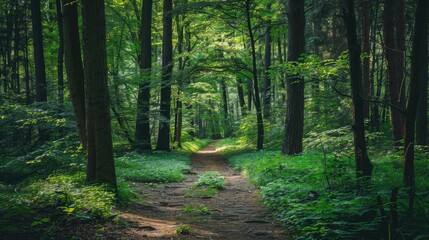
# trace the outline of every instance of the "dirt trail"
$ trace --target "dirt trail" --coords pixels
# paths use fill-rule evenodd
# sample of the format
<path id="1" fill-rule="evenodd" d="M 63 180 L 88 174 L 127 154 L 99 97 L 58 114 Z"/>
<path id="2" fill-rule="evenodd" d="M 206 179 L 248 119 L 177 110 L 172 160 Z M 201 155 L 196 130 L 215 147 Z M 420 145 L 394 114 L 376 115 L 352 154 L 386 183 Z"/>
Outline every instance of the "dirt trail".
<path id="1" fill-rule="evenodd" d="M 128 212 L 121 214 L 127 223 L 125 231 L 120 234 L 120 238 L 131 239 L 257 239 L 286 239 L 281 228 L 274 224 L 273 220 L 269 213 L 262 207 L 258 197 L 258 190 L 238 173 L 233 170 L 215 149 L 215 143 L 213 143 L 191 156 L 192 172 L 183 183 L 159 184 L 150 186 L 146 184 L 139 185 L 139 190 L 143 195 L 145 203 L 130 205 Z M 199 197 L 185 196 L 193 187 L 198 175 L 206 171 L 218 171 L 225 179 L 225 189 L 212 197 L 205 196 Z M 203 204 L 210 210 L 210 215 L 197 215 L 183 212 L 185 206 L 195 206 Z M 175 229 L 182 224 L 190 227 L 190 235 L 177 235 Z"/>

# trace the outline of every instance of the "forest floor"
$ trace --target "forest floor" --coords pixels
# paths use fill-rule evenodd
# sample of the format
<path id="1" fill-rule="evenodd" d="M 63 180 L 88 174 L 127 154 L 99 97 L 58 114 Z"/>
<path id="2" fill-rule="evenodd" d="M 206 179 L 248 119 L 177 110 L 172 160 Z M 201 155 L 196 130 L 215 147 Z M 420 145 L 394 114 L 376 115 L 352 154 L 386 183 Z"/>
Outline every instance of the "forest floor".
<path id="1" fill-rule="evenodd" d="M 186 180 L 180 183 L 158 184 L 136 184 L 137 191 L 142 194 L 143 202 L 130 205 L 120 215 L 125 222 L 124 227 L 118 232 L 114 233 L 115 238 L 126 239 L 232 239 L 236 240 L 243 239 L 287 239 L 280 226 L 276 225 L 272 217 L 259 201 L 258 189 L 230 167 L 225 159 L 216 151 L 214 142 L 191 156 L 192 169 Z M 225 179 L 224 189 L 212 196 L 193 194 L 198 175 L 208 171 L 218 171 Z M 177 234 L 177 228 L 190 230 L 188 234 Z M 189 211 L 185 212 L 186 207 Z"/>

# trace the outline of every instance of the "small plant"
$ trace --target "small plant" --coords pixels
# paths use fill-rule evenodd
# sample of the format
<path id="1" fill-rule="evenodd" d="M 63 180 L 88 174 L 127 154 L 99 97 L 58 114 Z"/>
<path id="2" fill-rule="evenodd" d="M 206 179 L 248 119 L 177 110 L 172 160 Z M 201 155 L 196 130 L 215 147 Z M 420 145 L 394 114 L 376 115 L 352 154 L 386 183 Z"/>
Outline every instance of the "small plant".
<path id="1" fill-rule="evenodd" d="M 175 231 L 177 233 L 175 234 L 184 235 L 190 234 L 191 228 L 189 226 L 185 225 L 181 225 L 177 227 Z"/>
<path id="2" fill-rule="evenodd" d="M 206 187 L 210 189 L 215 189 L 219 190 L 224 189 L 224 185 L 225 181 L 223 176 L 221 176 L 219 172 L 213 171 L 208 171 L 210 172 L 206 172 L 199 176 L 196 186 L 201 187 Z"/>
<path id="3" fill-rule="evenodd" d="M 184 212 L 189 214 L 196 215 L 208 215 L 210 214 L 210 210 L 203 204 L 199 204 L 201 205 L 186 205 L 184 208 Z"/>
<path id="4" fill-rule="evenodd" d="M 213 188 L 208 188 L 204 189 L 198 188 L 194 188 L 192 189 L 186 189 L 185 192 L 185 197 L 205 197 L 209 198 L 215 196 L 218 192 L 218 190 Z"/>

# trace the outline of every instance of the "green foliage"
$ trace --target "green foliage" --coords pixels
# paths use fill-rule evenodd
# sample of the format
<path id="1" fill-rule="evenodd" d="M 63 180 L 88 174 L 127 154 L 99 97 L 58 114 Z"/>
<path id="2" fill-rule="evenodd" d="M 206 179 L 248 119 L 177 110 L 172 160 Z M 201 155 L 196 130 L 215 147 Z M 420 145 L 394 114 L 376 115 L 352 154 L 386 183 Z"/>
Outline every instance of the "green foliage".
<path id="1" fill-rule="evenodd" d="M 62 175 L 49 177 L 45 180 L 36 182 L 30 185 L 29 189 L 36 193 L 32 200 L 32 205 L 44 208 L 49 208 L 53 207 L 62 211 L 68 215 L 73 215 L 79 218 L 85 219 L 89 219 L 95 216 L 107 217 L 111 215 L 114 207 L 115 193 L 112 193 L 108 187 L 103 185 L 92 185 L 84 184 L 84 179 L 82 174 L 78 174 L 73 176 L 66 176 Z"/>
<path id="2" fill-rule="evenodd" d="M 198 180 L 196 183 L 196 186 L 199 187 L 205 187 L 218 190 L 224 189 L 224 185 L 225 181 L 224 177 L 218 172 L 216 171 L 210 171 L 206 172 L 202 173 L 204 174 L 199 175 Z"/>
<path id="3" fill-rule="evenodd" d="M 261 188 L 261 197 L 263 202 L 274 214 L 282 224 L 289 234 L 293 235 L 295 239 L 380 239 L 383 231 L 380 227 L 382 216 L 376 199 L 378 195 L 385 200 L 383 207 L 388 206 L 390 195 L 390 190 L 395 186 L 403 187 L 402 178 L 401 154 L 379 152 L 373 156 L 374 171 L 371 185 L 363 191 L 355 186 L 355 175 L 353 161 L 345 154 L 324 152 L 309 152 L 299 156 L 284 156 L 276 151 L 261 151 L 234 155 L 228 159 L 233 166 Z M 418 172 L 418 204 L 416 212 L 419 216 L 411 220 L 406 217 L 407 196 L 406 189 L 402 188 L 399 194 L 398 209 L 400 217 L 399 221 L 401 225 L 397 230 L 396 234 L 412 239 L 424 233 L 429 225 L 427 209 L 429 205 L 427 177 L 425 173 L 429 170 L 427 158 L 421 158 L 416 161 Z"/>
<path id="4" fill-rule="evenodd" d="M 144 154 L 144 155 L 134 152 L 130 152 L 124 156 L 116 159 L 116 169 L 118 177 L 120 177 L 128 181 L 143 182 L 161 182 L 163 183 L 181 181 L 185 179 L 185 175 L 190 169 L 188 156 L 172 152 L 166 153 L 160 152 L 152 154 Z"/>
<path id="5" fill-rule="evenodd" d="M 187 141 L 183 143 L 182 144 L 182 149 L 184 152 L 191 153 L 195 152 L 209 144 L 212 140 L 208 139 L 194 139 L 191 141 Z M 185 140 L 187 137 L 186 133 L 184 137 Z"/>
<path id="6" fill-rule="evenodd" d="M 186 205 L 184 208 L 184 212 L 193 215 L 208 215 L 210 214 L 210 210 L 203 204 L 198 204 L 200 205 Z"/>
<path id="7" fill-rule="evenodd" d="M 187 225 L 181 225 L 177 227 L 175 231 L 176 233 L 177 234 L 182 235 L 186 235 L 190 234 L 191 230 L 191 228 Z"/>
<path id="8" fill-rule="evenodd" d="M 214 188 L 194 188 L 190 189 L 187 189 L 184 191 L 185 197 L 203 197 L 201 198 L 207 197 L 207 198 L 215 196 L 218 192 L 218 190 Z"/>

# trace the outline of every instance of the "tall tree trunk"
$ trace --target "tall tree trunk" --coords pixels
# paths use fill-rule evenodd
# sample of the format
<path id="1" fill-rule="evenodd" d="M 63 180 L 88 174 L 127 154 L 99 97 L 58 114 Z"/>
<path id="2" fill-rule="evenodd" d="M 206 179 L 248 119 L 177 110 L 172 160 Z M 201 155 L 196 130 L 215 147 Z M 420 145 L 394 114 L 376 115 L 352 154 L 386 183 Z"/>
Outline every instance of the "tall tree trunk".
<path id="1" fill-rule="evenodd" d="M 57 62 L 58 60 L 57 66 L 58 88 L 58 100 L 60 104 L 64 104 L 64 73 L 63 69 L 64 63 L 63 64 L 64 56 L 64 41 L 63 26 L 63 22 L 61 6 L 61 0 L 56 0 L 56 7 L 57 21 L 59 36 L 59 44 Z"/>
<path id="2" fill-rule="evenodd" d="M 257 150 L 263 150 L 264 130 L 262 112 L 259 94 L 258 77 L 256 58 L 256 52 L 255 45 L 256 41 L 254 38 L 253 29 L 251 23 L 251 12 L 250 7 L 251 3 L 250 0 L 245 0 L 245 7 L 247 24 L 247 28 L 250 40 L 251 47 L 252 65 L 253 82 L 254 96 L 254 102 L 256 110 L 257 124 Z"/>
<path id="3" fill-rule="evenodd" d="M 40 4 L 40 0 L 31 0 L 32 20 L 33 34 L 34 56 L 35 71 L 36 71 L 35 75 L 36 81 L 36 102 L 47 102 L 47 88 L 45 68 L 45 63 L 42 30 L 41 17 Z"/>
<path id="4" fill-rule="evenodd" d="M 24 76 L 25 82 L 25 90 L 26 100 L 26 104 L 30 104 L 32 103 L 32 99 L 30 85 L 30 78 L 29 59 L 29 51 L 28 47 L 29 45 L 28 32 L 28 28 L 27 24 L 24 24 L 24 40 L 25 38 L 24 47 L 24 60 L 23 62 L 24 66 L 24 70 L 25 78 Z M 24 19 L 27 19 L 27 11 L 23 11 L 25 12 L 24 17 Z"/>
<path id="5" fill-rule="evenodd" d="M 389 104 L 396 107 L 391 107 L 391 122 L 393 131 L 392 136 L 395 145 L 400 145 L 400 140 L 403 140 L 404 120 L 404 116 L 403 112 L 397 109 L 405 109 L 405 89 L 404 85 L 405 81 L 405 27 L 404 0 L 386 0 L 384 7 L 384 17 L 383 30 L 385 46 L 385 52 L 387 61 L 389 90 Z"/>
<path id="6" fill-rule="evenodd" d="M 410 213 L 413 213 L 414 198 L 415 190 L 414 158 L 414 146 L 415 120 L 420 90 L 421 88 L 420 84 L 423 73 L 421 73 L 427 69 L 423 65 L 428 65 L 427 52 L 421 50 L 427 48 L 428 41 L 429 1 L 425 0 L 418 0 L 416 9 L 415 18 L 414 35 L 412 47 L 411 66 L 411 75 L 410 80 L 409 95 L 406 110 L 404 153 L 403 179 L 409 190 L 409 207 Z"/>
<path id="7" fill-rule="evenodd" d="M 74 0 L 62 0 L 63 22 L 65 65 L 67 77 L 75 118 L 77 125 L 80 138 L 84 151 L 87 152 L 86 122 L 84 78 L 83 65 L 81 55 L 81 49 L 79 35 L 78 17 L 77 2 Z"/>
<path id="8" fill-rule="evenodd" d="M 265 78 L 264 85 L 264 97 L 263 101 L 264 105 L 263 112 L 264 119 L 268 121 L 270 120 L 271 102 L 271 90 L 272 92 L 271 80 L 269 72 L 271 66 L 272 50 L 271 51 L 272 42 L 271 29 L 272 29 L 271 25 L 271 21 L 268 21 L 265 33 L 265 46 L 264 67 L 264 74 Z M 271 10 L 271 4 L 268 4 L 267 7 L 268 10 Z"/>
<path id="9" fill-rule="evenodd" d="M 370 16 L 371 0 L 361 0 L 362 22 L 362 52 L 365 54 L 362 65 L 362 85 L 364 102 L 363 103 L 363 110 L 364 118 L 369 119 L 369 103 L 368 99 L 370 95 L 370 26 L 371 28 L 370 20 Z"/>
<path id="10" fill-rule="evenodd" d="M 243 82 L 241 78 L 237 78 L 237 89 L 239 101 L 241 112 L 242 117 L 245 117 L 246 115 L 246 109 L 244 95 L 243 86 Z"/>
<path id="11" fill-rule="evenodd" d="M 183 115 L 183 108 L 182 95 L 184 88 L 184 74 L 183 72 L 185 68 L 186 60 L 182 55 L 184 51 L 184 41 L 185 37 L 184 36 L 185 22 L 186 14 L 185 13 L 181 14 L 176 14 L 176 25 L 178 38 L 177 45 L 177 51 L 179 56 L 178 63 L 178 70 L 179 74 L 177 78 L 178 87 L 178 91 L 176 104 L 175 119 L 174 138 L 174 142 L 177 143 L 178 148 L 182 148 L 182 137 Z M 182 1 L 182 4 L 187 4 L 187 1 Z M 186 39 L 189 41 L 189 38 Z"/>
<path id="12" fill-rule="evenodd" d="M 84 59 L 85 93 L 86 99 L 86 110 L 87 128 L 88 136 L 88 141 L 95 141 L 88 145 L 88 153 L 94 154 L 95 166 L 94 172 L 87 174 L 88 180 L 93 180 L 99 182 L 108 184 L 116 189 L 116 175 L 113 154 L 113 150 L 109 104 L 109 98 L 107 72 L 106 49 L 105 14 L 104 5 L 104 0 L 82 0 L 83 39 Z M 95 176 L 95 179 L 90 178 Z"/>
<path id="13" fill-rule="evenodd" d="M 419 89 L 421 89 L 420 93 L 417 107 L 416 120 L 416 129 L 419 129 L 416 132 L 416 145 L 429 145 L 428 126 L 428 68 L 428 44 L 424 44 L 419 50 L 423 56 L 422 58 L 425 62 L 422 63 L 422 69 L 420 72 L 421 76 L 419 78 Z"/>
<path id="14" fill-rule="evenodd" d="M 226 81 L 225 80 L 221 80 L 222 96 L 223 102 L 223 106 L 224 124 L 225 128 L 224 137 L 229 137 L 230 133 L 229 112 L 228 114 L 228 98 Z"/>
<path id="15" fill-rule="evenodd" d="M 156 150 L 170 150 L 170 124 L 171 112 L 170 114 L 171 106 L 171 91 L 173 63 L 172 58 L 173 51 L 172 42 L 172 0 L 164 0 L 163 11 L 163 19 L 162 60 L 162 70 L 161 89 L 159 130 L 158 135 L 157 145 Z"/>
<path id="16" fill-rule="evenodd" d="M 352 90 L 353 110 L 353 119 L 354 147 L 356 166 L 356 172 L 358 179 L 361 177 L 370 177 L 372 173 L 372 165 L 367 154 L 363 109 L 362 88 L 362 72 L 360 60 L 360 48 L 357 40 L 356 23 L 354 5 L 354 0 L 344 0 L 345 6 L 344 4 L 343 13 L 344 19 L 347 31 L 347 39 L 349 51 L 350 71 L 351 86 Z"/>
<path id="17" fill-rule="evenodd" d="M 47 102 L 47 86 L 45 68 L 45 63 L 43 42 L 42 29 L 41 17 L 40 4 L 40 0 L 31 0 L 32 23 L 33 31 L 34 60 L 35 67 L 36 89 L 36 102 Z M 47 130 L 41 127 L 39 130 L 39 141 L 42 142 L 48 141 L 50 137 Z"/>
<path id="18" fill-rule="evenodd" d="M 287 92 L 285 134 L 283 142 L 282 151 L 283 154 L 292 155 L 297 154 L 302 152 L 303 131 L 304 121 L 304 81 L 302 77 L 298 75 L 289 75 L 287 81 Z M 288 38 L 289 38 L 288 55 L 288 61 L 298 61 L 301 54 L 305 53 L 305 24 L 304 1 L 300 0 L 289 0 L 289 6 L 288 21 L 289 25 Z"/>
<path id="19" fill-rule="evenodd" d="M 139 91 L 137 105 L 136 131 L 135 135 L 136 141 L 136 148 L 143 150 L 151 150 L 150 119 L 150 91 L 151 73 L 152 57 L 151 34 L 152 12 L 152 0 L 142 0 L 142 10 L 140 34 L 141 34 L 141 67 L 143 74 L 143 79 L 139 87 Z"/>

